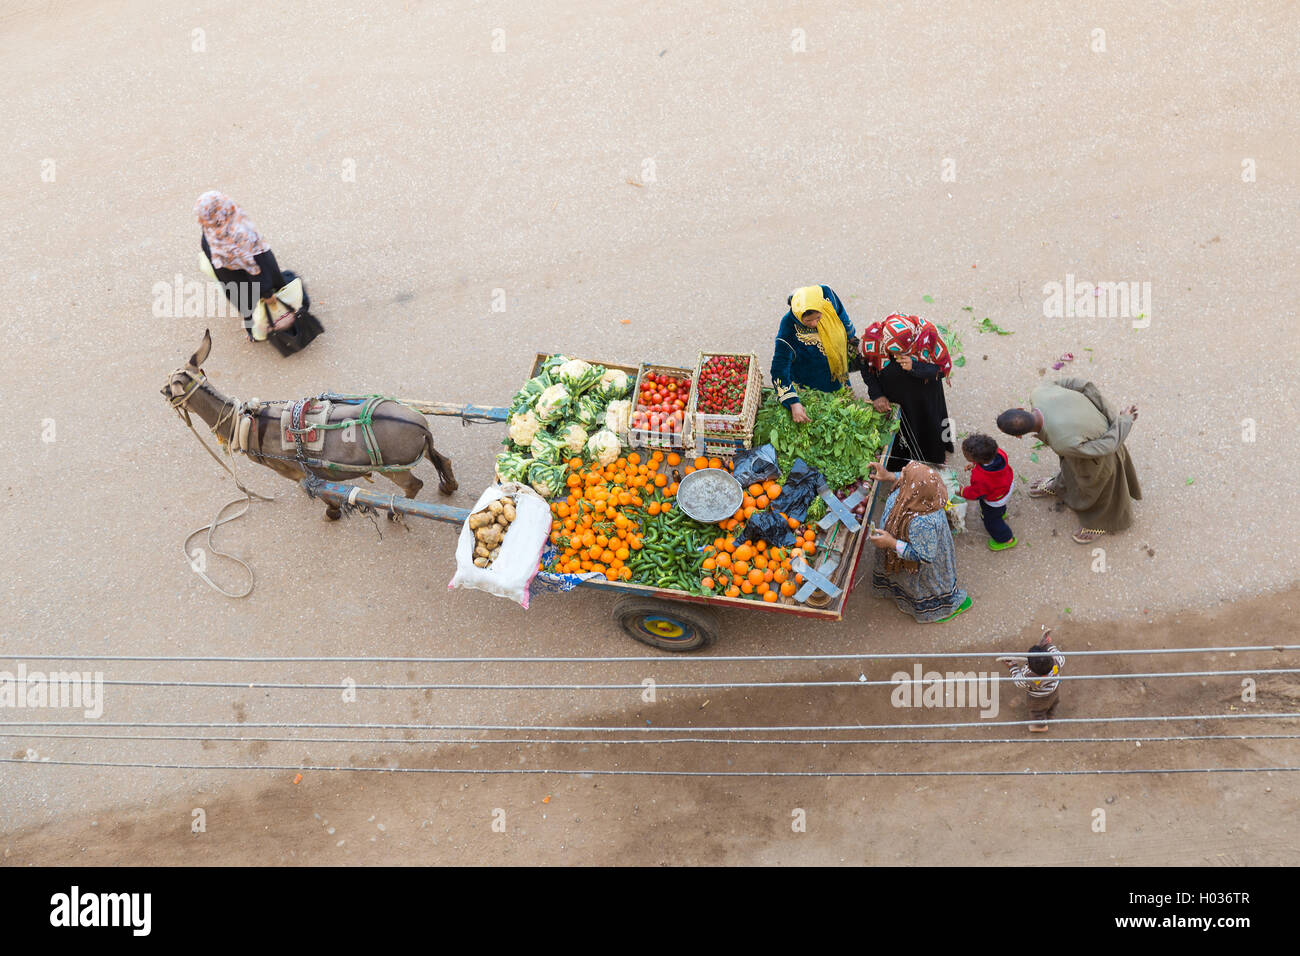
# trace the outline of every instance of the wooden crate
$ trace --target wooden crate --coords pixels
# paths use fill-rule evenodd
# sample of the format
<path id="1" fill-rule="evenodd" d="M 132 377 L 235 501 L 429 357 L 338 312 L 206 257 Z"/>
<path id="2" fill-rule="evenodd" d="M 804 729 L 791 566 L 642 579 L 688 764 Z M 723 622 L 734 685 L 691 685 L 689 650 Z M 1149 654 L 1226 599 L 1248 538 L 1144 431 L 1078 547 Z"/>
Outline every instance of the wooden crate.
<path id="1" fill-rule="evenodd" d="M 696 365 L 690 409 L 694 432 L 697 436 L 709 439 L 744 440 L 744 448 L 749 446 L 760 401 L 762 385 L 762 375 L 756 354 L 747 353 L 700 352 Z M 741 412 L 735 415 L 702 412 L 698 409 L 699 395 L 698 385 L 705 362 L 712 357 L 743 358 L 748 360 L 746 389 Z"/>
<path id="2" fill-rule="evenodd" d="M 643 362 L 636 374 L 632 400 L 633 414 L 639 401 L 643 377 L 647 374 L 669 374 L 687 379 L 691 383 L 684 411 L 682 432 L 666 432 L 632 428 L 629 421 L 628 435 L 623 436 L 625 445 L 634 448 L 661 448 L 675 450 L 685 450 L 691 446 L 691 416 L 689 410 L 695 401 L 695 377 L 690 369 Z"/>

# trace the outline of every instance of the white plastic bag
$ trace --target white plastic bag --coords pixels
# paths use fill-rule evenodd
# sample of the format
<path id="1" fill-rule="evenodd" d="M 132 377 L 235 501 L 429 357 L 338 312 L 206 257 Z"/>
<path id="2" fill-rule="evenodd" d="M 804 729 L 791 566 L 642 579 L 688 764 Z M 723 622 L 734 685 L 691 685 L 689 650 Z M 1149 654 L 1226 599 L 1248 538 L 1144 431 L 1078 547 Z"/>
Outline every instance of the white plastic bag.
<path id="1" fill-rule="evenodd" d="M 495 500 L 505 497 L 513 497 L 516 516 L 504 537 L 497 559 L 487 568 L 476 567 L 473 562 L 475 539 L 467 520 L 462 527 L 456 554 L 457 570 L 448 588 L 468 587 L 481 590 L 516 601 L 527 610 L 529 603 L 529 585 L 538 572 L 541 555 L 551 529 L 551 516 L 548 503 L 527 485 L 516 483 L 502 485 L 494 485 L 485 490 L 471 510 L 471 515 L 479 512 Z"/>
<path id="2" fill-rule="evenodd" d="M 945 506 L 948 522 L 953 534 L 960 534 L 966 532 L 966 520 L 969 501 L 960 495 L 960 491 L 963 486 L 962 481 L 955 469 L 944 468 L 939 470 L 948 490 L 949 501 Z"/>

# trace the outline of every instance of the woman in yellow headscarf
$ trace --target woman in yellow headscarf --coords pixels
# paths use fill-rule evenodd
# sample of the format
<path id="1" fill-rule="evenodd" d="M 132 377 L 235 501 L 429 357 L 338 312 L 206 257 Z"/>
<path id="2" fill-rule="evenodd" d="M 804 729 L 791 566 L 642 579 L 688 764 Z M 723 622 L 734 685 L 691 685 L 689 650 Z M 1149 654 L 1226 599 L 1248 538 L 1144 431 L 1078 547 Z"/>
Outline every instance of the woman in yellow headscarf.
<path id="1" fill-rule="evenodd" d="M 783 318 L 778 331 L 770 374 L 779 399 L 790 411 L 794 422 L 805 422 L 809 420 L 799 396 L 799 389 L 808 388 L 830 392 L 837 391 L 849 384 L 850 358 L 857 355 L 857 342 L 855 330 L 839 298 L 828 286 L 816 285 L 795 289 L 787 300 L 790 309 Z"/>

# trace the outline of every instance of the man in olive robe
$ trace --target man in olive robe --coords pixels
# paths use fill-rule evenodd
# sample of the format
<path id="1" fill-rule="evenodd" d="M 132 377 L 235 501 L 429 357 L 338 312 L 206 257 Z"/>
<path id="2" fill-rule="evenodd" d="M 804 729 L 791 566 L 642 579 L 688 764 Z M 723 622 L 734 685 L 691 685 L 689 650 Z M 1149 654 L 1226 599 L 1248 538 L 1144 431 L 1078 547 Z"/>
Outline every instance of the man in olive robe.
<path id="1" fill-rule="evenodd" d="M 1058 455 L 1061 469 L 1054 477 L 1034 483 L 1029 490 L 1030 497 L 1056 496 L 1079 516 L 1081 527 L 1072 537 L 1084 545 L 1110 532 L 1121 531 L 1133 523 L 1131 501 L 1141 499 L 1141 487 L 1124 441 L 1137 418 L 1136 404 L 1115 415 L 1092 383 L 1078 378 L 1064 378 L 1038 386 L 1031 395 L 1032 410 L 1014 409 L 1001 413 L 996 423 L 1004 433 L 1020 437 L 1032 432 Z"/>

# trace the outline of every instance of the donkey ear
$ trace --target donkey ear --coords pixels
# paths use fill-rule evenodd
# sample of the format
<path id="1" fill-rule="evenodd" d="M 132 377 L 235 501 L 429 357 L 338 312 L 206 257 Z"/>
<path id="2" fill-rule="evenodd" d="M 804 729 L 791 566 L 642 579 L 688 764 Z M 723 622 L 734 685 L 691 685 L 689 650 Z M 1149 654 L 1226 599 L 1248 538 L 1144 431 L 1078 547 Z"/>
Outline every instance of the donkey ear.
<path id="1" fill-rule="evenodd" d="M 190 366 L 196 368 L 200 368 L 206 360 L 209 355 L 211 350 L 212 342 L 209 330 L 205 330 L 203 339 L 198 349 L 191 357 L 189 361 Z"/>

